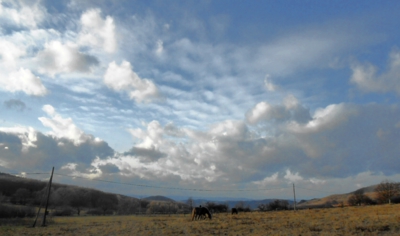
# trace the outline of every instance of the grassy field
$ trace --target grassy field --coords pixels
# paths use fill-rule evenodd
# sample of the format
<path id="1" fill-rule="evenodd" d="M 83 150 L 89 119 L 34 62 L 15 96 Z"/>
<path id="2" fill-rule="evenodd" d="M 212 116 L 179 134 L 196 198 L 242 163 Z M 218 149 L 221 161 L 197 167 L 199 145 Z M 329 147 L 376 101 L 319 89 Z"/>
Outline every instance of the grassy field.
<path id="1" fill-rule="evenodd" d="M 290 211 L 239 213 L 239 215 L 221 214 L 214 214 L 212 220 L 191 221 L 190 215 L 138 216 L 106 216 L 56 217 L 50 218 L 48 226 L 32 228 L 33 219 L 28 219 L 18 222 L 12 220 L 0 221 L 0 235 L 128 235 L 303 235 L 400 235 L 400 205 L 383 205 L 379 206 L 371 206 L 302 210 L 296 212 Z"/>

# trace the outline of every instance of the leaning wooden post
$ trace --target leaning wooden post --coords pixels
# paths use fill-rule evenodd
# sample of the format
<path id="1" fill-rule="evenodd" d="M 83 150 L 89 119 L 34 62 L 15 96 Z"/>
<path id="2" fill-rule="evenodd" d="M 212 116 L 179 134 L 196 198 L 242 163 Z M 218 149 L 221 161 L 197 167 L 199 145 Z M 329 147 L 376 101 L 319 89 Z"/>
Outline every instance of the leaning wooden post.
<path id="1" fill-rule="evenodd" d="M 50 196 L 51 188 L 52 180 L 54 171 L 54 167 L 53 166 L 51 176 L 49 181 L 49 185 L 47 198 L 46 203 L 45 210 L 42 223 L 42 227 L 45 226 L 46 226 L 45 223 L 46 221 L 46 217 L 48 206 Z"/>

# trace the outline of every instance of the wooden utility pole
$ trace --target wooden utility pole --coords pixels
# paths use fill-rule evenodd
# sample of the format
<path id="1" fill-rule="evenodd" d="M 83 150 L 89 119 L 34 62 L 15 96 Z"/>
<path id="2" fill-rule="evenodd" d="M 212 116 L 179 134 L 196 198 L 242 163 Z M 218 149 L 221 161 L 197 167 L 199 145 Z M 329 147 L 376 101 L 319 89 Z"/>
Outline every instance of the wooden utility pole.
<path id="1" fill-rule="evenodd" d="M 37 222 L 38 216 L 39 216 L 43 201 L 45 195 L 43 194 L 42 200 L 39 206 L 35 220 L 32 227 L 36 227 L 35 226 Z M 52 172 L 49 183 L 48 182 L 47 186 L 48 188 L 51 183 L 51 180 L 53 175 L 54 167 L 53 168 Z"/>
<path id="2" fill-rule="evenodd" d="M 45 210 L 42 223 L 42 227 L 45 226 L 47 212 L 49 200 L 51 191 L 51 187 L 54 170 L 54 168 L 53 166 L 51 176 L 49 182 L 48 193 L 46 203 Z"/>
<path id="3" fill-rule="evenodd" d="M 293 187 L 294 201 L 294 209 L 296 212 L 296 199 L 295 190 L 295 186 L 293 182 Z"/>

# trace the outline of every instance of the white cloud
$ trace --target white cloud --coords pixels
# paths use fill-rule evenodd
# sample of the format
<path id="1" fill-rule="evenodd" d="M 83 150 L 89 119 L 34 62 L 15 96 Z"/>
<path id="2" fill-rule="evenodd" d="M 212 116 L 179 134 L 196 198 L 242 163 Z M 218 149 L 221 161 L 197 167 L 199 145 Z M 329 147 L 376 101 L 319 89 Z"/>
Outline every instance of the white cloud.
<path id="1" fill-rule="evenodd" d="M 47 90 L 42 83 L 39 77 L 35 76 L 29 69 L 20 68 L 18 71 L 12 72 L 7 73 L 0 75 L 0 84 L 2 89 L 6 91 L 15 92 L 22 91 L 29 95 L 40 96 L 44 96 L 47 92 Z"/>
<path id="2" fill-rule="evenodd" d="M 83 13 L 81 17 L 80 21 L 82 28 L 79 37 L 79 44 L 93 46 L 102 48 L 105 52 L 112 53 L 117 50 L 117 45 L 114 21 L 112 17 L 108 16 L 104 19 L 102 18 L 100 9 L 90 9 Z"/>
<path id="3" fill-rule="evenodd" d="M 252 183 L 256 185 L 263 186 L 267 186 L 273 184 L 279 183 L 279 178 L 278 180 L 279 173 L 277 172 L 270 176 L 267 176 L 263 179 L 259 181 L 253 181 Z"/>
<path id="4" fill-rule="evenodd" d="M 265 86 L 267 90 L 268 91 L 272 92 L 276 91 L 277 88 L 276 85 L 273 84 L 270 78 L 270 75 L 266 75 L 264 81 Z"/>
<path id="5" fill-rule="evenodd" d="M 368 92 L 391 92 L 393 91 L 400 95 L 400 51 L 397 49 L 395 49 L 390 53 L 388 69 L 384 72 L 377 76 L 377 68 L 370 64 L 356 64 L 352 66 L 353 73 L 350 79 L 350 81 L 358 86 L 362 90 Z"/>
<path id="6" fill-rule="evenodd" d="M 36 147 L 35 141 L 36 143 L 37 139 L 37 132 L 31 127 L 25 127 L 19 126 L 17 127 L 0 127 L 0 132 L 2 132 L 16 135 L 21 141 L 22 145 L 22 151 L 26 151 L 30 147 Z M 5 149 L 9 149 L 8 145 L 7 147 L 6 145 Z"/>
<path id="7" fill-rule="evenodd" d="M 286 169 L 286 173 L 284 177 L 284 178 L 293 183 L 294 182 L 303 180 L 303 177 L 300 176 L 299 173 L 293 173 L 288 169 L 287 171 Z"/>
<path id="8" fill-rule="evenodd" d="M 32 29 L 37 27 L 46 17 L 47 13 L 45 8 L 41 6 L 41 0 L 31 1 L 24 1 L 20 0 L 18 1 L 4 1 L 4 6 L 2 1 L 0 1 L 0 19 L 4 19 L 12 24 L 19 26 L 27 27 Z"/>
<path id="9" fill-rule="evenodd" d="M 340 32 L 334 24 L 324 29 L 308 29 L 288 34 L 281 37 L 274 41 L 264 45 L 251 55 L 244 54 L 255 59 L 250 62 L 255 62 L 254 64 L 256 69 L 267 68 L 269 72 L 274 75 L 287 75 L 292 74 L 296 71 L 306 68 L 319 67 L 323 67 L 328 66 L 330 62 L 339 51 L 349 48 L 349 46 L 355 44 L 354 37 L 348 37 L 354 34 L 344 31 Z M 253 65 L 245 64 L 246 65 L 254 67 Z M 336 28 L 335 31 L 331 29 Z"/>
<path id="10" fill-rule="evenodd" d="M 8 40 L 0 39 L 0 81 L 1 89 L 7 91 L 12 92 L 16 92 L 21 91 L 29 95 L 39 96 L 43 96 L 48 92 L 42 83 L 41 79 L 33 74 L 31 70 L 19 66 L 20 62 L 19 63 L 20 58 L 26 54 L 26 49 L 24 45 L 17 45 L 13 43 Z"/>
<path id="11" fill-rule="evenodd" d="M 135 100 L 138 102 L 146 102 L 159 97 L 159 92 L 155 84 L 151 81 L 147 79 L 142 79 L 133 71 L 130 63 L 126 61 L 123 61 L 120 66 L 113 62 L 110 63 L 104 76 L 104 83 L 110 88 L 116 91 L 127 91 L 130 98 Z"/>
<path id="12" fill-rule="evenodd" d="M 75 145 L 77 146 L 88 140 L 92 139 L 92 137 L 86 134 L 80 129 L 76 126 L 71 118 L 62 118 L 55 110 L 51 105 L 43 105 L 43 109 L 51 118 L 43 117 L 38 118 L 46 128 L 47 126 L 53 130 L 48 133 L 57 138 L 66 138 L 74 142 Z"/>
<path id="13" fill-rule="evenodd" d="M 159 149 L 162 143 L 163 135 L 164 132 L 163 129 L 158 121 L 151 121 L 147 126 L 147 130 L 145 131 L 139 128 L 137 129 L 129 129 L 129 132 L 136 138 L 140 140 L 142 140 L 142 142 L 134 146 L 138 147 L 150 149 L 152 148 Z"/>
<path id="14" fill-rule="evenodd" d="M 3 65 L 3 67 L 8 68 L 17 68 L 17 62 L 20 57 L 24 55 L 25 55 L 25 48 L 21 48 L 20 46 L 15 45 L 15 44 L 3 39 L 0 39 L 0 51 L 1 61 Z"/>
<path id="15" fill-rule="evenodd" d="M 163 42 L 162 40 L 158 40 L 156 44 L 156 49 L 155 51 L 158 56 L 161 56 L 164 50 L 163 46 Z"/>
<path id="16" fill-rule="evenodd" d="M 272 105 L 264 101 L 257 104 L 251 109 L 246 113 L 246 117 L 247 121 L 251 124 L 256 124 L 263 121 L 275 121 L 279 122 L 288 121 L 294 121 L 302 123 L 307 121 L 311 119 L 308 109 L 304 108 L 293 95 L 288 95 L 284 100 L 282 105 Z"/>
<path id="17" fill-rule="evenodd" d="M 82 72 L 90 72 L 93 66 L 95 66 L 98 64 L 98 60 L 94 57 L 83 53 L 79 51 L 78 46 L 71 43 L 63 44 L 59 41 L 52 41 L 49 43 L 45 43 L 44 50 L 38 53 L 37 59 L 40 66 L 39 72 L 48 74 L 52 76 L 59 73 Z"/>
<path id="18" fill-rule="evenodd" d="M 284 117 L 285 115 L 285 111 L 283 108 L 275 107 L 271 105 L 266 102 L 260 102 L 251 110 L 250 110 L 246 116 L 249 123 L 254 124 L 258 122 L 263 119 L 268 119 L 266 120 L 273 119 L 279 119 Z"/>

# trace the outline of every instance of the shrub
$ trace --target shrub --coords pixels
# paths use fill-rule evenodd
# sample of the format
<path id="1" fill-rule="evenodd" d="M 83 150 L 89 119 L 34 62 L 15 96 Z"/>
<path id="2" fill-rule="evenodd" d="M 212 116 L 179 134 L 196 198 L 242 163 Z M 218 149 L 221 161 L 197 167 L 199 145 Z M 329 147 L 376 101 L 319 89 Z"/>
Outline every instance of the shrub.
<path id="1" fill-rule="evenodd" d="M 104 213 L 99 209 L 91 209 L 86 212 L 88 215 L 98 215 L 96 216 L 101 215 Z"/>
<path id="2" fill-rule="evenodd" d="M 64 207 L 60 209 L 58 209 L 52 212 L 52 215 L 55 216 L 72 216 L 74 211 L 74 209 L 70 207 Z"/>
<path id="3" fill-rule="evenodd" d="M 18 218 L 31 217 L 35 216 L 35 212 L 33 208 L 32 207 L 22 206 L 11 206 L 0 204 L 0 218 Z"/>
<path id="4" fill-rule="evenodd" d="M 103 215 L 112 215 L 113 213 L 113 211 L 111 210 L 106 210 L 105 212 L 101 209 L 92 209 L 86 212 L 86 214 L 90 215 L 94 215 L 98 216 Z"/>

